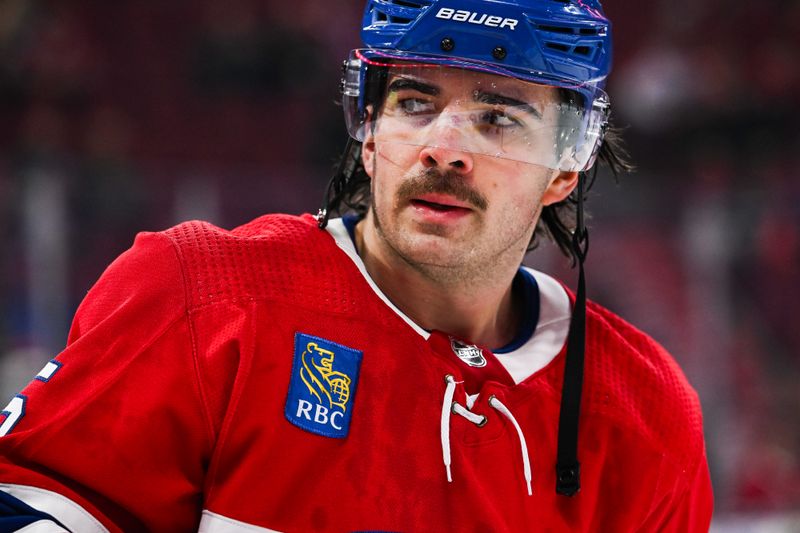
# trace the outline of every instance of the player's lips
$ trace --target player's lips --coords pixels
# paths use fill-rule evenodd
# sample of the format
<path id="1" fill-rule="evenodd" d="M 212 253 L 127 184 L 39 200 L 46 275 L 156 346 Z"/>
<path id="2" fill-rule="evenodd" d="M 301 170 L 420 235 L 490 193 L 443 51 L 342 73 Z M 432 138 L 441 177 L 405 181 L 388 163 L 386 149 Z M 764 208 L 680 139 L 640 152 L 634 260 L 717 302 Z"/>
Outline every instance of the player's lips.
<path id="1" fill-rule="evenodd" d="M 416 212 L 426 218 L 431 218 L 444 221 L 463 217 L 469 214 L 473 211 L 473 207 L 467 202 L 461 201 L 450 195 L 430 193 L 410 199 L 410 203 Z"/>
<path id="2" fill-rule="evenodd" d="M 426 205 L 443 210 L 450 209 L 457 209 L 472 210 L 473 206 L 467 202 L 459 200 L 453 196 L 447 194 L 435 193 L 430 193 L 412 198 L 411 203 L 414 205 Z"/>

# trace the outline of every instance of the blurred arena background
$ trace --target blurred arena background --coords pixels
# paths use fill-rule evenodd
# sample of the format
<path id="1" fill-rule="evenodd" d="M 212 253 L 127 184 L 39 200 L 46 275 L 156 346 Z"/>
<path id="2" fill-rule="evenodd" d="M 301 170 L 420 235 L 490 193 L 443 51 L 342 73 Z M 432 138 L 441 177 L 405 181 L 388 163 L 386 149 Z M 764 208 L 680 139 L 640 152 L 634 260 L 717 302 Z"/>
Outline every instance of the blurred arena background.
<path id="1" fill-rule="evenodd" d="M 162 229 L 187 218 L 202 218 L 230 228 L 268 211 L 316 212 L 326 182 L 346 136 L 337 99 L 340 62 L 357 43 L 362 0 L 173 0 L 166 2 L 150 0 L 3 0 L 0 5 L 0 393 L 2 405 L 63 347 L 72 312 L 106 265 L 131 244 L 137 231 Z M 587 275 L 590 296 L 652 334 L 675 355 L 701 396 L 716 499 L 714 532 L 800 532 L 800 104 L 800 3 L 796 0 L 654 0 L 649 2 L 603 1 L 616 29 L 615 68 L 609 86 L 617 125 L 626 127 L 626 139 L 638 170 L 617 185 L 601 174 L 590 196 L 592 243 Z M 543 246 L 526 261 L 574 283 L 575 275 L 551 246 Z"/>

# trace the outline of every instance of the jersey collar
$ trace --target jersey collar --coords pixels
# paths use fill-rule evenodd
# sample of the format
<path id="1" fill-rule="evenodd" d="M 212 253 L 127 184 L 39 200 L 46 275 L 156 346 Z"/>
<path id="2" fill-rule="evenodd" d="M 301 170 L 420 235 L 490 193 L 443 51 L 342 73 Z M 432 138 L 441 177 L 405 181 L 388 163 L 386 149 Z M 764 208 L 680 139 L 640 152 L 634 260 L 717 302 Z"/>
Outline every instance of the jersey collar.
<path id="1" fill-rule="evenodd" d="M 571 305 L 566 291 L 560 283 L 548 275 L 526 267 L 520 267 L 514 279 L 514 290 L 522 290 L 526 303 L 526 314 L 523 318 L 522 325 L 514 339 L 505 346 L 492 350 L 517 384 L 545 366 L 560 352 L 565 343 L 569 325 Z M 355 227 L 360 219 L 357 215 L 349 214 L 342 218 L 330 219 L 326 229 L 333 237 L 339 248 L 351 259 L 376 295 L 415 331 L 427 341 L 431 334 L 398 309 L 370 277 L 355 247 Z"/>

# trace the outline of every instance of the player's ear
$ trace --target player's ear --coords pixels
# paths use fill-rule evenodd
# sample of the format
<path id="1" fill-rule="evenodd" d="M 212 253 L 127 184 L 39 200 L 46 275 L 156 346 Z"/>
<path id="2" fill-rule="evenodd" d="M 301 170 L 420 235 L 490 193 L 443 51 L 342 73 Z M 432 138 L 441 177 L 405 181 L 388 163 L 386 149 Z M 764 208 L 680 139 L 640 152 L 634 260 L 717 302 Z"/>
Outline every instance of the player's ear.
<path id="1" fill-rule="evenodd" d="M 549 185 L 546 189 L 542 198 L 542 205 L 551 205 L 560 202 L 568 197 L 570 193 L 574 190 L 578 183 L 578 172 L 562 172 L 557 173 L 552 179 Z"/>
<path id="2" fill-rule="evenodd" d="M 373 178 L 373 172 L 376 149 L 374 135 L 374 130 L 372 122 L 373 112 L 374 107 L 371 104 L 366 107 L 368 116 L 365 131 L 365 138 L 362 143 L 361 156 L 364 169 L 367 174 L 370 178 Z"/>

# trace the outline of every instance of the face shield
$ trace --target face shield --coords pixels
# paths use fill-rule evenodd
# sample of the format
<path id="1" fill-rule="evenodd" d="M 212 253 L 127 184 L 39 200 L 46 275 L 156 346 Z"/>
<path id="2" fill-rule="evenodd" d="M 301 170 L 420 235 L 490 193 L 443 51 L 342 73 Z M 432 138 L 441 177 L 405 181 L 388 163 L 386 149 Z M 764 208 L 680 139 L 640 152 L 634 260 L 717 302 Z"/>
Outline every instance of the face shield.
<path id="1" fill-rule="evenodd" d="M 354 50 L 345 65 L 343 85 L 343 104 L 349 134 L 356 140 L 424 147 L 433 147 L 532 164 L 562 171 L 582 171 L 591 167 L 601 142 L 609 111 L 608 97 L 595 87 L 560 86 L 522 80 L 475 63 L 437 63 L 435 58 L 404 57 L 383 55 L 375 56 L 374 51 Z"/>

